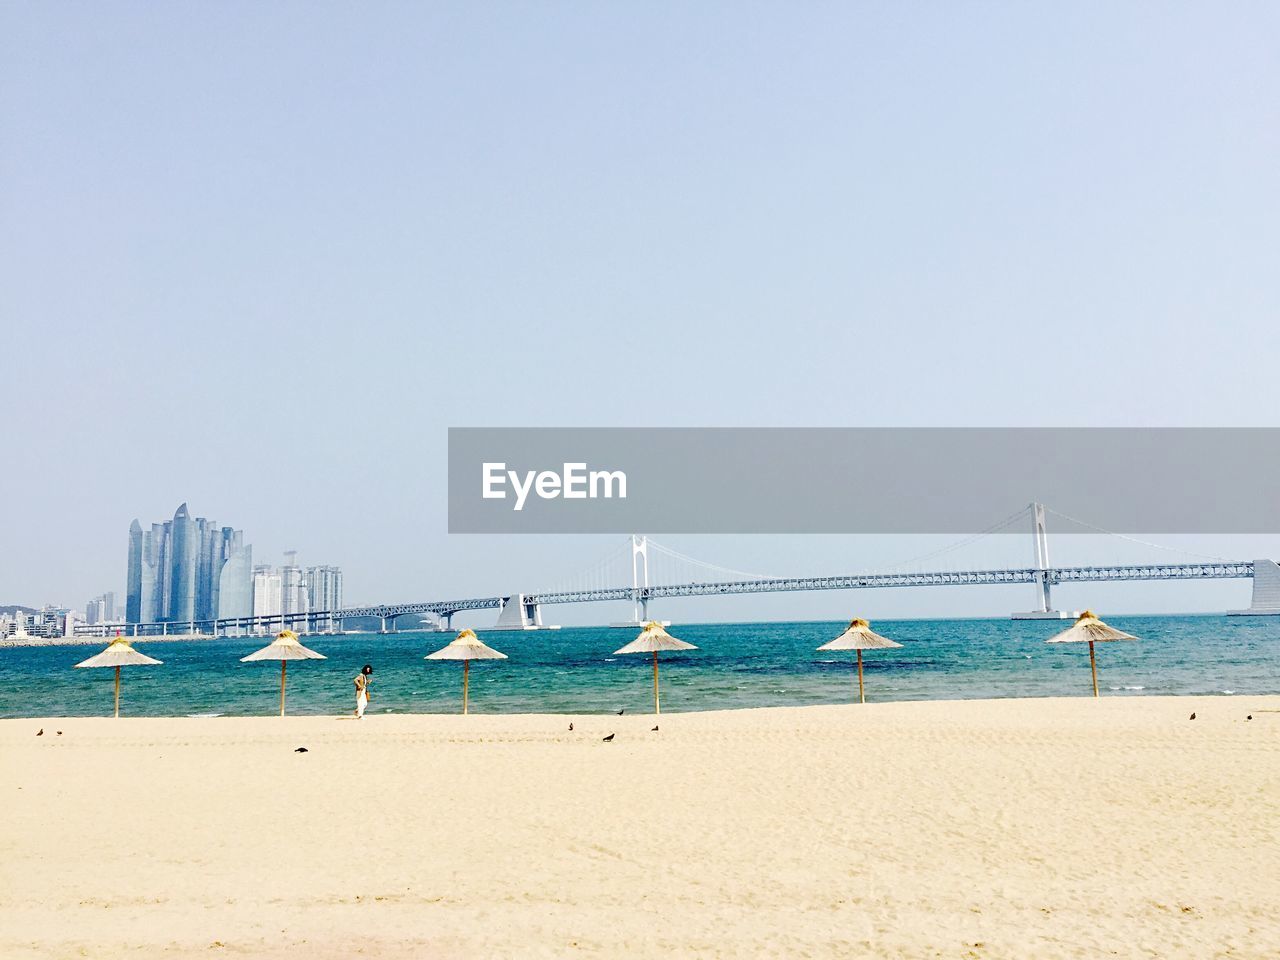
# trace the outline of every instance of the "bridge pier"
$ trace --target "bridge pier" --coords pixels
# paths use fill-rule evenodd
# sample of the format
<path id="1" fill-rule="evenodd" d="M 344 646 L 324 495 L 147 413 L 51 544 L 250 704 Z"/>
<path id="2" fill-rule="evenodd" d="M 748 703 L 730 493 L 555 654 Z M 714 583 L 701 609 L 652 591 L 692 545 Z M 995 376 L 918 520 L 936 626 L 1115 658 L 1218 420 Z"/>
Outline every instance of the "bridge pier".
<path id="1" fill-rule="evenodd" d="M 1247 609 L 1227 611 L 1229 616 L 1280 616 L 1280 564 L 1268 559 L 1258 559 L 1253 562 L 1253 582 L 1251 604 Z"/>
<path id="2" fill-rule="evenodd" d="M 518 630 L 559 629 L 554 626 L 547 626 L 542 623 L 540 604 L 526 600 L 525 594 L 517 593 L 505 598 L 496 624 L 492 629 L 497 630 Z"/>

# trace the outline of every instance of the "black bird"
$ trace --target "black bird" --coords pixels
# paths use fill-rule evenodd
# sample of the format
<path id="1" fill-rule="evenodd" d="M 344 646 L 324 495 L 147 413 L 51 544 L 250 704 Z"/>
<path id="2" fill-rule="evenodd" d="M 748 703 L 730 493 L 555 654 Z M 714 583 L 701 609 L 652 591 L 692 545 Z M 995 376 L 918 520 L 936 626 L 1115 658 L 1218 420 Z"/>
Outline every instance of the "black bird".
<path id="1" fill-rule="evenodd" d="M 59 730 L 55 733 L 59 736 L 61 736 L 63 732 L 60 730 Z"/>
<path id="2" fill-rule="evenodd" d="M 617 715 L 619 716 L 623 715 L 624 711 L 625 708 L 624 708 L 617 711 Z"/>
<path id="3" fill-rule="evenodd" d="M 299 747 L 294 750 L 295 753 L 304 753 L 309 752 L 308 748 L 304 747 Z"/>
<path id="4" fill-rule="evenodd" d="M 43 736 L 44 733 L 43 728 L 40 728 L 36 735 L 37 736 Z"/>
<path id="5" fill-rule="evenodd" d="M 611 742 L 614 738 L 616 734 L 612 733 L 603 738 L 603 742 Z"/>
<path id="6" fill-rule="evenodd" d="M 656 725 L 651 729 L 651 732 L 655 732 L 659 731 L 659 727 L 660 726 Z"/>
<path id="7" fill-rule="evenodd" d="M 1246 720 L 1252 720 L 1252 715 L 1248 715 L 1246 718 Z"/>
<path id="8" fill-rule="evenodd" d="M 1196 718 L 1196 713 L 1192 712 L 1190 715 L 1189 719 L 1191 720 L 1195 720 Z"/>
<path id="9" fill-rule="evenodd" d="M 571 733 L 574 729 L 574 726 L 572 722 L 569 725 L 568 729 Z"/>

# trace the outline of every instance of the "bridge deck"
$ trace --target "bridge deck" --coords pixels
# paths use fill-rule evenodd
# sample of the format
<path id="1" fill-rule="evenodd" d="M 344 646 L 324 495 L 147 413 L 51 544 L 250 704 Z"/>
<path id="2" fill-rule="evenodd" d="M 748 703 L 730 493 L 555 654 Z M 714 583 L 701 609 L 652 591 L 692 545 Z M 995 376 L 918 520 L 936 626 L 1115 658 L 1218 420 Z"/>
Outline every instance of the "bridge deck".
<path id="1" fill-rule="evenodd" d="M 1118 565 L 1049 568 L 1043 571 L 1032 567 L 987 570 L 911 573 L 861 574 L 827 577 L 776 578 L 653 586 L 636 590 L 629 586 L 588 590 L 526 594 L 525 601 L 530 604 L 553 604 L 762 593 L 954 585 L 1033 584 L 1045 575 L 1051 585 L 1075 582 L 1131 581 L 1252 578 L 1253 561 L 1209 562 L 1205 563 Z M 444 615 L 470 610 L 501 608 L 505 597 L 490 597 L 369 606 L 310 614 L 320 618 L 389 617 L 412 614 Z M 245 624 L 246 619 L 219 621 L 219 626 Z"/>

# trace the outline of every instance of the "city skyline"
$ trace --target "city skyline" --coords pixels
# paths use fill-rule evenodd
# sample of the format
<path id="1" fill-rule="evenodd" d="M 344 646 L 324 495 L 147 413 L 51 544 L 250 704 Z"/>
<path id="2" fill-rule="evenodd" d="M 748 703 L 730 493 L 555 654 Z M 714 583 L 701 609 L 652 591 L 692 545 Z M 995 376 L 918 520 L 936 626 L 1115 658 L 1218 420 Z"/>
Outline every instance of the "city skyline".
<path id="1" fill-rule="evenodd" d="M 253 562 L 253 546 L 245 542 L 244 532 L 202 517 L 192 517 L 185 500 L 167 521 L 152 524 L 146 531 L 136 517 L 129 526 L 123 625 L 152 624 L 200 625 L 216 620 L 263 615 L 298 614 L 334 608 L 322 604 L 341 604 L 344 580 L 340 567 L 330 565 L 297 566 L 297 550 L 284 552 L 285 563 L 279 568 Z M 107 598 L 115 599 L 110 591 L 87 604 L 85 621 L 93 626 L 106 621 Z M 91 620 L 87 614 L 96 604 L 95 616 Z"/>

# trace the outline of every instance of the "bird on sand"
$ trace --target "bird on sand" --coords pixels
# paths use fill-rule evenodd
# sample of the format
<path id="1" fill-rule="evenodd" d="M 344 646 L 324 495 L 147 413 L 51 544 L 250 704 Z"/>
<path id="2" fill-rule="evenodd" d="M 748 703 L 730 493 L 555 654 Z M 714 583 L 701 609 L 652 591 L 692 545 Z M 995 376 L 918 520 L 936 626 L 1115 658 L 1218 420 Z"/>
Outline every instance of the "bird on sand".
<path id="1" fill-rule="evenodd" d="M 1192 712 L 1190 715 L 1189 719 L 1191 720 L 1195 720 L 1196 718 L 1196 713 Z"/>
<path id="2" fill-rule="evenodd" d="M 63 732 L 61 730 L 57 730 L 59 731 L 56 731 L 56 735 L 61 736 Z"/>
<path id="3" fill-rule="evenodd" d="M 568 729 L 571 733 L 574 729 L 574 724 L 571 722 L 569 725 Z"/>
<path id="4" fill-rule="evenodd" d="M 615 735 L 614 733 L 611 733 L 603 738 L 603 742 L 610 742 L 614 739 Z"/>
<path id="5" fill-rule="evenodd" d="M 36 735 L 37 736 L 43 736 L 44 733 L 43 728 L 40 728 Z"/>
<path id="6" fill-rule="evenodd" d="M 309 752 L 308 748 L 304 747 L 299 747 L 294 750 L 295 753 L 304 753 Z"/>
<path id="7" fill-rule="evenodd" d="M 617 715 L 620 716 L 624 714 L 624 712 L 625 708 L 624 708 L 617 711 Z"/>
<path id="8" fill-rule="evenodd" d="M 1246 720 L 1252 721 L 1252 715 L 1250 714 L 1251 715 L 1247 715 Z"/>
<path id="9" fill-rule="evenodd" d="M 659 726 L 655 725 L 652 729 L 651 727 L 651 732 L 656 732 L 659 730 Z"/>

